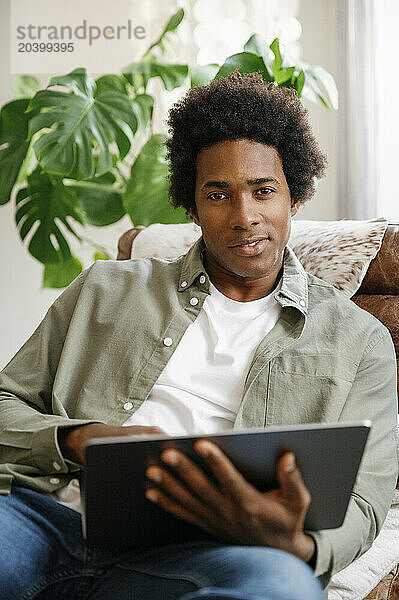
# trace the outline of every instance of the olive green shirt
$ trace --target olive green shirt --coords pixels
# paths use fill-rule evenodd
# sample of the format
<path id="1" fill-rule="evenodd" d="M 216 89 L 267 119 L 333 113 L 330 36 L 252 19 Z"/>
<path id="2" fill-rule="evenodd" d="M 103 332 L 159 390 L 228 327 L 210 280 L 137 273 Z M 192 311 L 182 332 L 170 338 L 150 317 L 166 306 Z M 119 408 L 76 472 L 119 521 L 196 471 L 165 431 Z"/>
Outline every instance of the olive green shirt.
<path id="1" fill-rule="evenodd" d="M 81 273 L 55 301 L 34 333 L 0 374 L 0 493 L 9 494 L 12 484 L 50 493 L 64 486 L 74 477 L 79 466 L 64 459 L 57 442 L 57 428 L 99 421 L 120 426 L 146 399 L 189 325 L 196 319 L 209 292 L 209 278 L 202 261 L 203 240 L 201 237 L 186 254 L 176 259 L 133 259 L 125 261 L 99 261 Z M 386 327 L 329 284 L 305 271 L 292 250 L 285 248 L 281 289 L 273 293 L 282 307 L 278 322 L 258 345 L 246 378 L 241 404 L 233 428 L 263 427 L 318 422 L 337 422 L 370 419 L 373 424 L 343 525 L 336 529 L 308 532 L 315 539 L 317 550 L 315 573 L 325 588 L 333 574 L 346 566 L 368 549 L 381 528 L 390 505 L 398 474 L 396 451 L 393 434 L 397 410 L 395 353 L 391 337 Z M 198 303 L 190 304 L 190 298 L 198 298 Z M 200 282 L 200 275 L 205 275 L 205 283 Z"/>

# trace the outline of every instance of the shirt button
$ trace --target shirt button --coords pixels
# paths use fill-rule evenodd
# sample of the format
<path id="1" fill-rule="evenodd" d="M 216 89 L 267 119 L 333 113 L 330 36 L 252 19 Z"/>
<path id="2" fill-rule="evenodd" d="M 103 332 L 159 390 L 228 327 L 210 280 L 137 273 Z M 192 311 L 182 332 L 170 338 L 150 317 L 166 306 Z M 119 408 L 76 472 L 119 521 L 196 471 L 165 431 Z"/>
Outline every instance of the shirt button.
<path id="1" fill-rule="evenodd" d="M 60 471 L 61 469 L 61 467 L 59 463 L 55 461 L 53 462 L 53 466 L 56 471 Z"/>
<path id="2" fill-rule="evenodd" d="M 304 300 L 300 300 L 300 302 L 299 302 L 301 306 L 305 306 L 306 304 Z"/>
<path id="3" fill-rule="evenodd" d="M 61 483 L 59 482 L 61 481 L 57 478 L 50 478 L 50 483 L 54 485 Z"/>
<path id="4" fill-rule="evenodd" d="M 199 279 L 199 282 L 202 284 L 204 284 L 206 280 L 206 277 L 203 275 L 201 275 Z"/>
<path id="5" fill-rule="evenodd" d="M 172 345 L 173 341 L 172 338 L 168 337 L 166 337 L 165 339 L 164 337 L 163 344 L 168 347 Z"/>
<path id="6" fill-rule="evenodd" d="M 180 285 L 182 288 L 183 286 L 183 288 L 187 286 L 187 281 L 182 281 Z"/>
<path id="7" fill-rule="evenodd" d="M 133 406 L 132 402 L 126 402 L 123 406 L 124 410 L 128 411 L 132 409 L 133 407 Z"/>
<path id="8" fill-rule="evenodd" d="M 199 301 L 198 298 L 194 297 L 190 299 L 190 305 L 194 306 L 198 304 Z"/>

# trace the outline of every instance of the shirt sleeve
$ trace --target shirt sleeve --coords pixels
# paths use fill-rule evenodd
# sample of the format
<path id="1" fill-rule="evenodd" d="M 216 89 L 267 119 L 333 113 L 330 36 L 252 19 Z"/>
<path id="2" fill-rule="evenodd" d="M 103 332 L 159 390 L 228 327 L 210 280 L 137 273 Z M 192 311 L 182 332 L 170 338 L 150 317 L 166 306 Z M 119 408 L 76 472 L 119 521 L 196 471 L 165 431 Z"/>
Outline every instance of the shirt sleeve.
<path id="1" fill-rule="evenodd" d="M 74 463 L 65 460 L 58 445 L 57 434 L 59 428 L 86 424 L 96 421 L 71 419 L 62 405 L 53 394 L 53 385 L 71 319 L 89 268 L 78 276 L 57 299 L 49 309 L 44 318 L 32 335 L 0 373 L 0 462 L 13 479 L 13 465 L 17 465 L 21 477 L 54 473 L 63 474 L 80 467 Z"/>
<path id="2" fill-rule="evenodd" d="M 333 574 L 343 569 L 369 549 L 381 529 L 390 506 L 398 476 L 398 461 L 394 434 L 397 418 L 397 391 L 396 360 L 394 346 L 388 330 L 384 327 L 375 332 L 365 350 L 354 381 L 339 420 L 343 422 L 368 419 L 372 420 L 372 425 L 353 491 L 351 495 L 343 525 L 339 528 L 317 531 L 304 531 L 315 539 L 316 547 L 315 577 L 319 577 L 322 586 L 326 587 Z"/>

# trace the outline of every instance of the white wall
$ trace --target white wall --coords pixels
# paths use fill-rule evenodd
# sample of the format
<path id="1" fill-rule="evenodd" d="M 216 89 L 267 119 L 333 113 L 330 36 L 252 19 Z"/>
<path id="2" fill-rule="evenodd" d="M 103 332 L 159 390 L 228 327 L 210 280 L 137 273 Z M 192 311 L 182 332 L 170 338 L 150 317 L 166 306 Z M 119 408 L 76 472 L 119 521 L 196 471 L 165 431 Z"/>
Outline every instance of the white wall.
<path id="1" fill-rule="evenodd" d="M 47 309 L 59 294 L 60 290 L 41 289 L 42 265 L 30 256 L 25 249 L 17 233 L 14 221 L 14 208 L 12 203 L 0 207 L 0 279 L 1 283 L 0 306 L 0 369 L 5 365 L 32 332 L 43 317 Z M 301 0 L 299 18 L 303 28 L 301 40 L 303 47 L 303 60 L 312 64 L 321 64 L 336 77 L 336 71 L 335 0 Z M 337 149 L 336 136 L 338 113 L 327 111 L 323 106 L 304 101 L 308 109 L 311 123 L 322 148 L 328 155 L 330 165 L 326 179 L 321 182 L 314 199 L 300 211 L 297 218 L 328 220 L 337 218 L 336 185 L 336 153 Z M 9 81 L 9 0 L 0 0 L 0 106 L 12 98 Z M 115 256 L 118 236 L 130 226 L 129 218 L 125 217 L 121 222 L 105 228 L 85 228 L 86 236 L 108 247 Z M 86 265 L 90 263 L 92 251 L 87 245 L 83 250 L 75 248 L 77 256 L 84 257 Z M 64 72 L 61 64 L 59 72 Z"/>
<path id="2" fill-rule="evenodd" d="M 304 104 L 308 108 L 311 125 L 323 151 L 327 154 L 329 165 L 326 176 L 319 184 L 318 190 L 313 199 L 298 211 L 296 219 L 327 220 L 334 220 L 338 218 L 337 192 L 337 132 L 339 111 L 328 110 L 320 103 L 316 104 L 304 99 Z M 322 66 L 331 73 L 336 81 L 338 73 L 337 60 L 336 11 L 336 0 L 301 0 L 298 18 L 302 25 L 301 43 L 303 48 L 303 60 L 309 64 Z"/>

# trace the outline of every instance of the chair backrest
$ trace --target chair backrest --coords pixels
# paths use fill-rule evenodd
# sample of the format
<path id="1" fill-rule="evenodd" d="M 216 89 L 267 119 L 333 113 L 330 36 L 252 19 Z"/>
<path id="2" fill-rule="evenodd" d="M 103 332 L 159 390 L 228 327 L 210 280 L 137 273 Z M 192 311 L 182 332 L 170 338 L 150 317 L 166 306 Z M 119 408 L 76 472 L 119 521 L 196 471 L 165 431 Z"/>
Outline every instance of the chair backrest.
<path id="1" fill-rule="evenodd" d="M 391 223 L 386 230 L 380 250 L 372 261 L 359 289 L 352 299 L 357 305 L 371 313 L 383 323 L 390 331 L 396 351 L 398 374 L 399 375 L 399 223 Z M 398 395 L 399 393 L 399 376 L 398 377 Z"/>
<path id="2" fill-rule="evenodd" d="M 395 346 L 397 361 L 398 375 L 399 373 L 399 223 L 390 223 L 387 228 L 378 254 L 371 262 L 367 272 L 357 293 L 351 298 L 357 305 L 371 313 L 377 318 L 389 329 Z M 139 226 L 128 230 L 118 239 L 118 260 L 130 259 L 133 240 L 145 227 Z M 399 375 L 398 377 L 398 396 L 399 394 Z"/>

